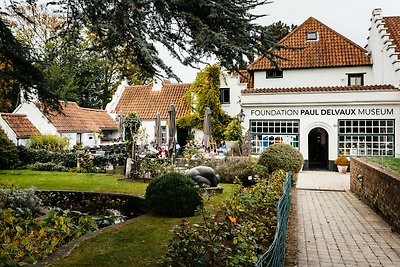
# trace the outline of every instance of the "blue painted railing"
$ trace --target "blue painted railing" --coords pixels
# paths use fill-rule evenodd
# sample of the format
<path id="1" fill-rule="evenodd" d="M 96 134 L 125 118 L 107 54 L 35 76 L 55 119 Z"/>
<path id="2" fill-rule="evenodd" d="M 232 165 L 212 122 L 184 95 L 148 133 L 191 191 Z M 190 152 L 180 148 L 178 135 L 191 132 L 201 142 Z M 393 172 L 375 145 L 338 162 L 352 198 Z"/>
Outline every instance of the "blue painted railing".
<path id="1" fill-rule="evenodd" d="M 264 254 L 260 256 L 256 264 L 256 267 L 277 267 L 284 266 L 285 246 L 286 235 L 287 231 L 287 227 L 290 210 L 291 180 L 291 173 L 287 173 L 286 180 L 284 186 L 284 191 L 282 196 L 278 202 L 277 213 L 277 226 L 275 236 L 273 242 L 270 246 L 268 250 Z"/>

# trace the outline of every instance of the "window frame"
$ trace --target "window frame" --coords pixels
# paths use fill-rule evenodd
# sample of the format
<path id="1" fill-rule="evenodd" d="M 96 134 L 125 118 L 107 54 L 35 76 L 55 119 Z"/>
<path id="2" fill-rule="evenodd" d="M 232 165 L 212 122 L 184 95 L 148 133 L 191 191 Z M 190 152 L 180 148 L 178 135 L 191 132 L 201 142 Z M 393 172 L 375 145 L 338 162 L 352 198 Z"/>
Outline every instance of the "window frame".
<path id="1" fill-rule="evenodd" d="M 348 79 L 348 86 L 364 86 L 364 77 L 365 73 L 347 73 Z M 360 77 L 361 79 L 361 84 L 359 85 L 355 84 L 351 84 L 351 78 L 358 78 Z"/>
<path id="2" fill-rule="evenodd" d="M 266 79 L 283 78 L 283 70 L 281 69 L 267 69 L 266 72 Z"/>
<path id="3" fill-rule="evenodd" d="M 317 41 L 319 40 L 319 36 L 317 31 L 307 31 L 306 36 L 306 40 L 309 41 Z"/>
<path id="4" fill-rule="evenodd" d="M 223 87 L 225 88 L 220 88 L 220 100 L 221 104 L 230 104 L 230 88 Z M 226 94 L 227 91 L 228 95 L 228 99 L 229 99 L 227 103 L 225 100 Z"/>

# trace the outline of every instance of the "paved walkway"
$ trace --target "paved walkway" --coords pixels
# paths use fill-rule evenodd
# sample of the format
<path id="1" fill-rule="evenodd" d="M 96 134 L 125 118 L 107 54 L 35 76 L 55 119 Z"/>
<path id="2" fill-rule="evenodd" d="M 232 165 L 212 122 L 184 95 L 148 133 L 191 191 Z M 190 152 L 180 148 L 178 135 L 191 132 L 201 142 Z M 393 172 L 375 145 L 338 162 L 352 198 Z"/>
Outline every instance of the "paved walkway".
<path id="1" fill-rule="evenodd" d="M 400 266 L 400 235 L 392 232 L 390 226 L 349 191 L 349 176 L 331 172 L 318 172 L 304 171 L 299 174 L 297 185 L 298 237 L 298 266 Z"/>

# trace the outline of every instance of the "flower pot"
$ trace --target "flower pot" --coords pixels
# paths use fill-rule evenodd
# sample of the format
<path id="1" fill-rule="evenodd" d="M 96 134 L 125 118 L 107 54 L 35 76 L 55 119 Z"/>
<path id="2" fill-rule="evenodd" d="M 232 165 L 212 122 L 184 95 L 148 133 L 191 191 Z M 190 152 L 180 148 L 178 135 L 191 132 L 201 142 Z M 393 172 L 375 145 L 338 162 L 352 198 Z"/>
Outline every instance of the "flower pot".
<path id="1" fill-rule="evenodd" d="M 338 165 L 337 167 L 340 174 L 346 174 L 348 166 L 344 166 Z"/>

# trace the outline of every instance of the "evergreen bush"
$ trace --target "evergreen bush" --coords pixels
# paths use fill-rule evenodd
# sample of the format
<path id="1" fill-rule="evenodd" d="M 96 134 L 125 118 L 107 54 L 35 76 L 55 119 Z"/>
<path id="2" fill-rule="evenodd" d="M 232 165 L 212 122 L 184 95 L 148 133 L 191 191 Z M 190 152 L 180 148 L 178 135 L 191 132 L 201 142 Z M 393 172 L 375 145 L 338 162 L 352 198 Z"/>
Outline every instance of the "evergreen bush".
<path id="1" fill-rule="evenodd" d="M 17 149 L 14 143 L 9 139 L 4 131 L 0 128 L 0 169 L 11 169 L 15 167 L 18 163 L 18 154 Z"/>
<path id="2" fill-rule="evenodd" d="M 278 143 L 280 144 L 273 144 L 260 154 L 259 160 L 259 164 L 266 167 L 268 172 L 271 173 L 277 170 L 291 171 L 293 173 L 298 173 L 301 169 L 303 165 L 304 161 L 302 154 L 299 151 L 288 144 Z"/>
<path id="3" fill-rule="evenodd" d="M 203 207 L 203 201 L 201 196 L 198 192 L 196 185 L 196 183 L 186 176 L 180 173 L 172 172 L 158 177 L 150 182 L 146 190 L 146 202 L 150 210 L 160 215 L 164 215 L 170 217 L 183 217 L 195 215 L 196 210 Z"/>
<path id="4" fill-rule="evenodd" d="M 27 168 L 32 170 L 45 171 L 51 171 L 68 172 L 69 170 L 69 169 L 61 165 L 51 162 L 41 163 L 42 162 L 37 162 L 31 165 L 27 165 Z"/>

